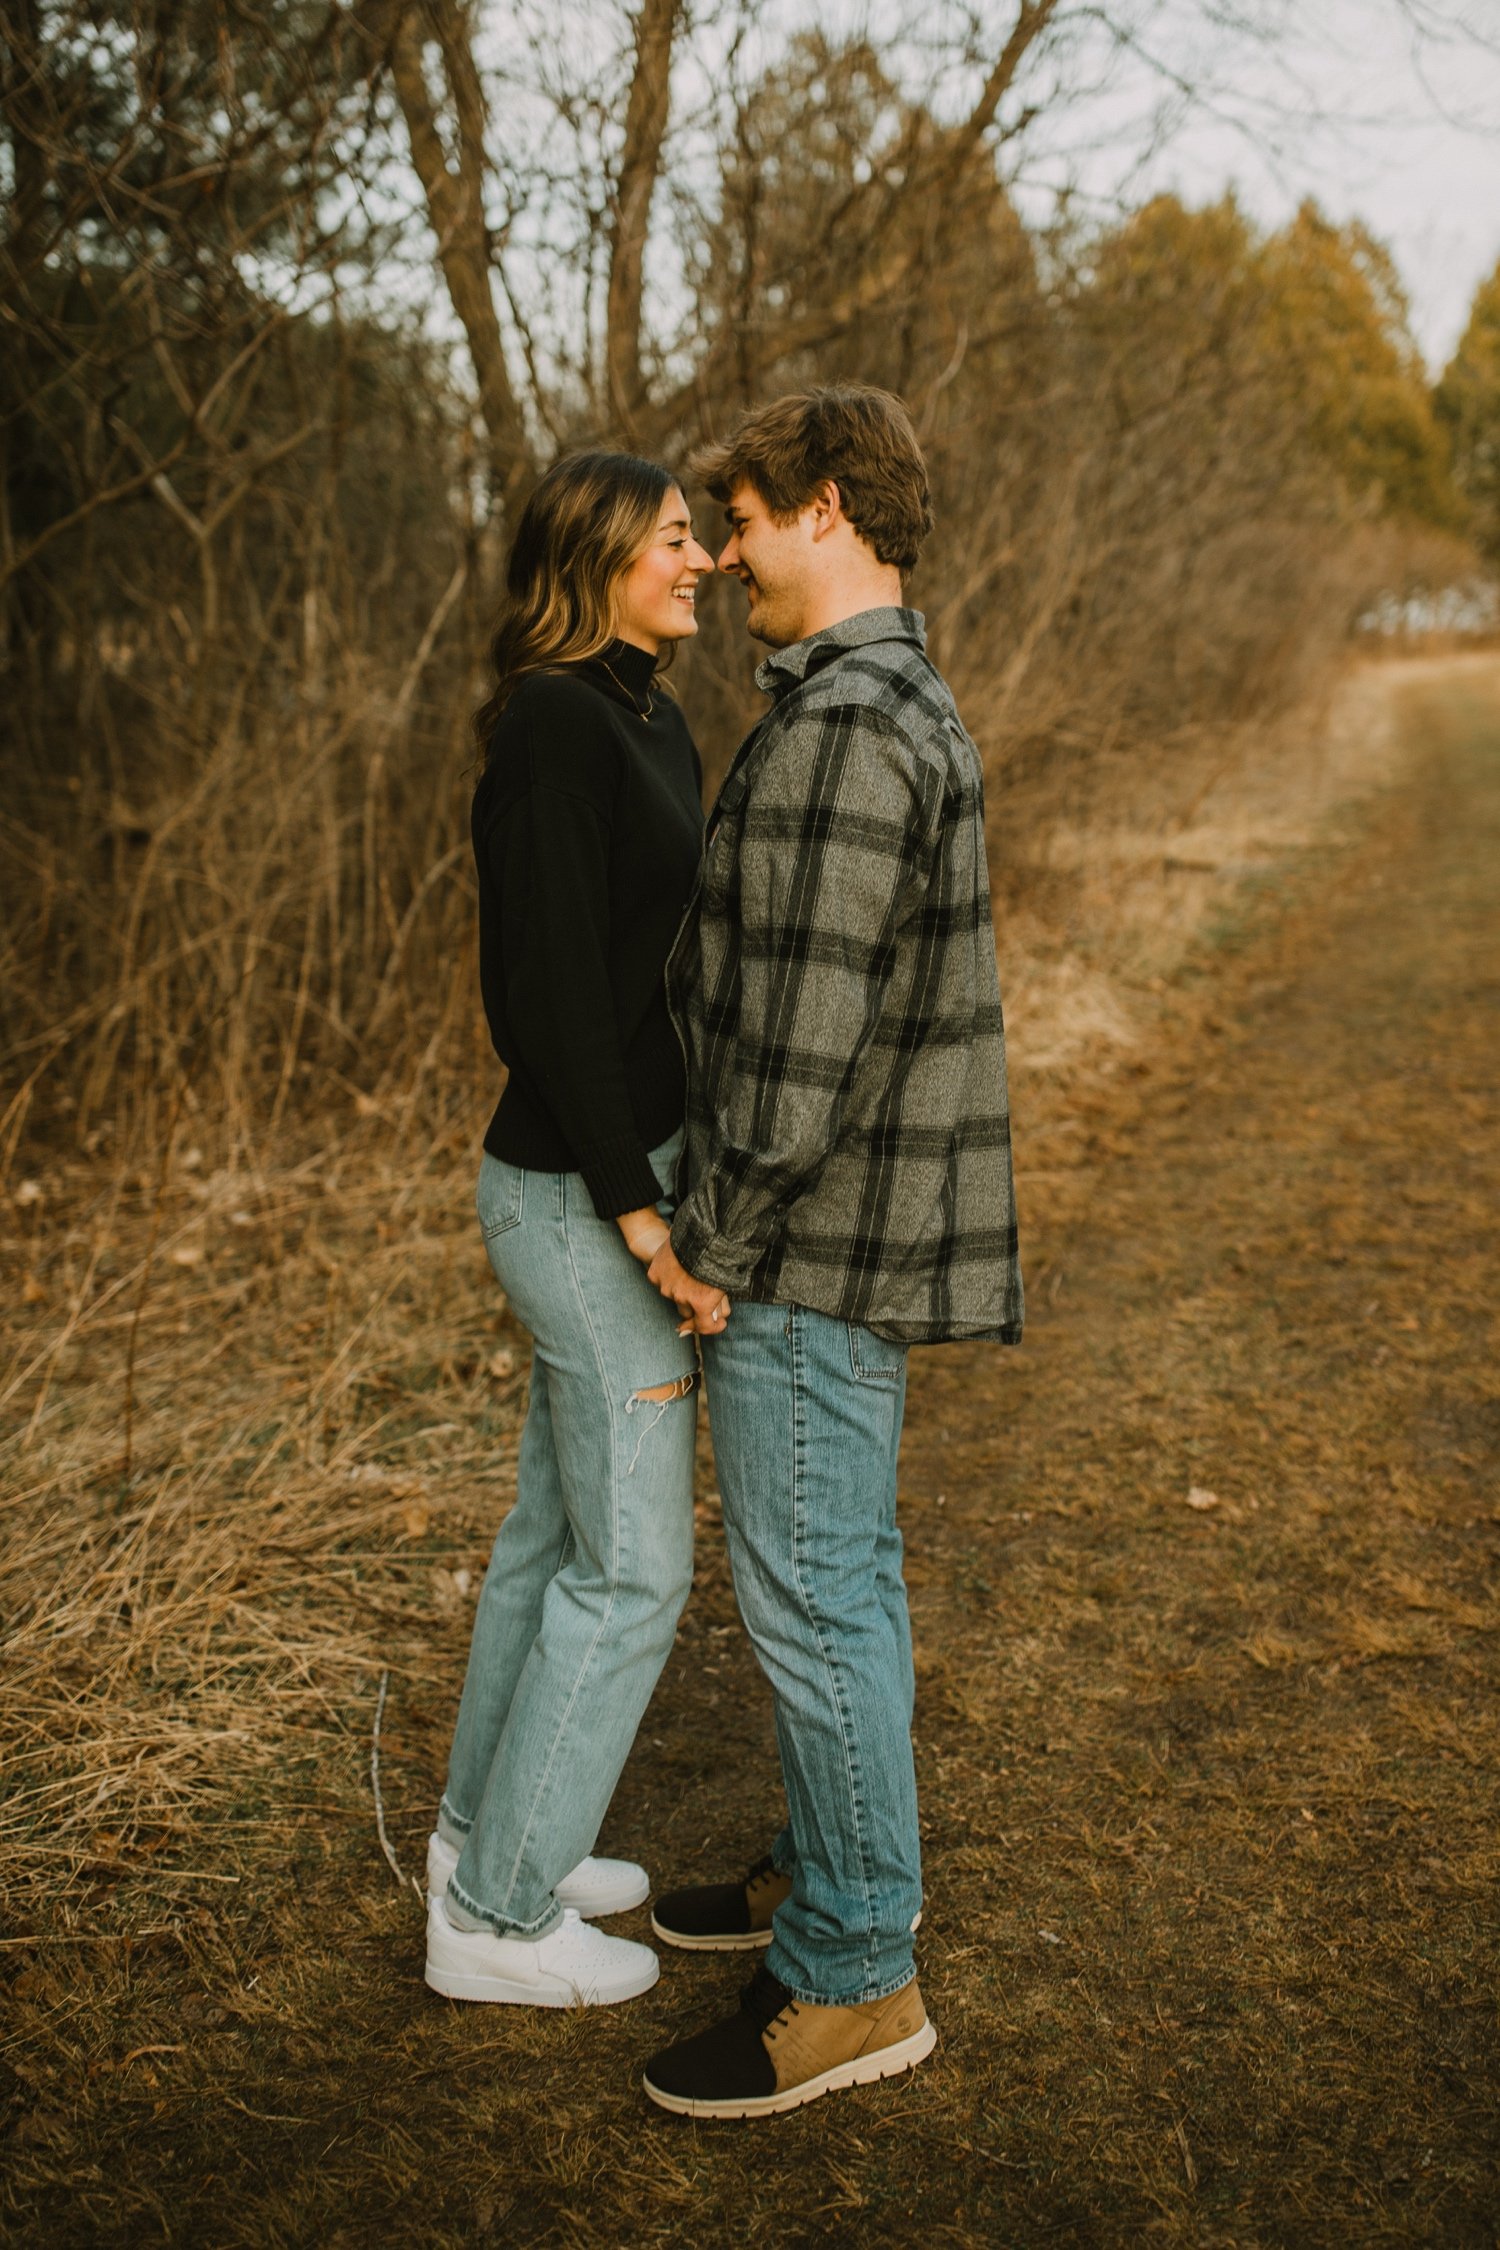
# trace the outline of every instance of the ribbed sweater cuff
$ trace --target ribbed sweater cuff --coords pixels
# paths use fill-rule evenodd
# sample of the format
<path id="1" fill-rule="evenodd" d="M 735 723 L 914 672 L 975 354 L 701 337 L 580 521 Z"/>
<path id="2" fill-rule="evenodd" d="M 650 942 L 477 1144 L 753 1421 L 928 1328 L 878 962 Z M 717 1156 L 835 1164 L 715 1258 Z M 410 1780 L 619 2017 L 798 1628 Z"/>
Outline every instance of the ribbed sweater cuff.
<path id="1" fill-rule="evenodd" d="M 649 1153 L 637 1135 L 621 1135 L 577 1151 L 578 1166 L 599 1218 L 610 1219 L 660 1202 L 663 1192 L 649 1159 Z"/>

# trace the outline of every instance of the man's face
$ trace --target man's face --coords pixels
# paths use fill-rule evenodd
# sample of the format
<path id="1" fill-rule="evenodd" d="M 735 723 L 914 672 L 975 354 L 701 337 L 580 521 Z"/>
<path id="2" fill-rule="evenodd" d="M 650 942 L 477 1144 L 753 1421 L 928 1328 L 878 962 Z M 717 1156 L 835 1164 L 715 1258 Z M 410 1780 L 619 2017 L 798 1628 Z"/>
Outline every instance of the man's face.
<path id="1" fill-rule="evenodd" d="M 749 483 L 737 485 L 725 508 L 731 534 L 718 557 L 718 570 L 740 579 L 749 599 L 747 626 L 751 635 L 773 647 L 786 647 L 804 637 L 817 556 L 813 534 L 815 517 L 812 505 L 784 525 L 774 520 L 764 500 Z"/>

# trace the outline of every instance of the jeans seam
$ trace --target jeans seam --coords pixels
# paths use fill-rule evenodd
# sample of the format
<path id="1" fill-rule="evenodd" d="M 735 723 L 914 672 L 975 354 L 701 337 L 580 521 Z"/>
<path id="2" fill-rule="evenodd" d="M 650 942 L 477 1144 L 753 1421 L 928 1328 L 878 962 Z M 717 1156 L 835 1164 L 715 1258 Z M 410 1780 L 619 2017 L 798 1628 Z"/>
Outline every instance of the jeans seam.
<path id="1" fill-rule="evenodd" d="M 560 1746 L 584 1682 L 613 1613 L 619 1582 L 620 1501 L 615 1417 L 611 1400 L 608 1427 L 611 1541 L 609 1598 L 595 1633 L 581 1659 L 571 1694 L 557 1721 L 547 1758 L 533 1794 L 532 1804 L 512 1862 L 506 1895 L 510 1897 Z M 580 1303 L 603 1395 L 610 1400 L 603 1355 L 578 1273 L 563 1211 L 561 1233 L 576 1297 Z"/>
<path id="2" fill-rule="evenodd" d="M 867 1941 L 865 1959 L 866 1978 L 873 1962 L 877 1936 L 859 1769 L 851 1747 L 849 1721 L 842 1684 L 829 1652 L 821 1620 L 815 1612 L 803 1575 L 803 1463 L 804 1447 L 802 1334 L 793 1314 L 792 1356 L 794 1421 L 793 1494 L 793 1559 L 799 1595 L 813 1631 L 837 1712 L 853 1813 L 866 1918 Z"/>

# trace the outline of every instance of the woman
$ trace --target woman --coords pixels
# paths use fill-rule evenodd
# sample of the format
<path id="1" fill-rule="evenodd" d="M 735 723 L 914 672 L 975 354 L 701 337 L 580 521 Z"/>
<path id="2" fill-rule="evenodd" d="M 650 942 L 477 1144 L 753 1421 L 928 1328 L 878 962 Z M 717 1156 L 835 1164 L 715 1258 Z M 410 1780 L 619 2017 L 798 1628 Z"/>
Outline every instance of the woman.
<path id="1" fill-rule="evenodd" d="M 479 878 L 481 995 L 508 1082 L 486 1134 L 476 1205 L 491 1265 L 535 1343 L 515 1505 L 501 1527 L 481 1594 L 438 1826 L 429 1846 L 427 1984 L 453 1998 L 559 2006 L 627 2000 L 656 1981 L 657 1959 L 647 1947 L 601 1933 L 589 1919 L 641 1904 L 650 1886 L 641 1867 L 588 1856 L 668 1649 L 690 1584 L 696 1368 L 690 1330 L 648 1281 L 645 1268 L 665 1238 L 684 1107 L 683 1059 L 664 1003 L 663 970 L 701 849 L 700 764 L 684 719 L 653 679 L 660 649 L 695 633 L 694 590 L 713 562 L 693 538 L 682 492 L 659 466 L 601 451 L 560 460 L 538 485 L 517 527 L 493 652 L 495 688 L 474 722 L 486 758 L 471 821 Z M 720 1298 L 698 1318 L 701 1333 L 719 1333 L 730 1307 Z"/>

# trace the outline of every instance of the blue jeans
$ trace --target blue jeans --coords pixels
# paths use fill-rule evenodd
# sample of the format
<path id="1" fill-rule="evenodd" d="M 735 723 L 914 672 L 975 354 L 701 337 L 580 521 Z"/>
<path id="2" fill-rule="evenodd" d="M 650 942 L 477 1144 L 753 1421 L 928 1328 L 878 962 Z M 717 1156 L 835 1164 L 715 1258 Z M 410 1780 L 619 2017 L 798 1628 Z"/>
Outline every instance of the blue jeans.
<path id="1" fill-rule="evenodd" d="M 580 1176 L 518 1169 L 485 1154 L 476 1203 L 490 1261 L 513 1309 L 534 1337 L 529 1406 L 520 1446 L 517 1500 L 499 1529 L 478 1605 L 439 1822 L 462 1848 L 448 1894 L 467 1914 L 503 1935 L 539 1936 L 561 1919 L 554 1886 L 590 1852 L 666 1656 L 691 1582 L 695 1393 L 665 1401 L 642 1400 L 638 1393 L 697 1376 L 693 1343 L 676 1335 L 676 1312 L 650 1284 L 613 1221 L 599 1220 Z M 664 1197 L 669 1195 L 681 1135 L 651 1153 Z"/>
<path id="2" fill-rule="evenodd" d="M 912 1925 L 921 1905 L 920 1856 L 911 1733 L 914 1670 L 896 1510 L 897 1456 L 905 1401 L 906 1347 L 810 1309 L 735 1301 L 727 1331 L 704 1347 L 708 1401 L 732 1571 L 741 1613 L 771 1688 L 790 1821 L 772 1850 L 777 1866 L 794 1877 L 791 1896 L 777 1911 L 766 1965 L 797 1999 L 812 2003 L 865 2003 L 896 1990 L 913 1976 Z"/>

